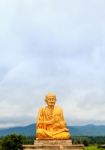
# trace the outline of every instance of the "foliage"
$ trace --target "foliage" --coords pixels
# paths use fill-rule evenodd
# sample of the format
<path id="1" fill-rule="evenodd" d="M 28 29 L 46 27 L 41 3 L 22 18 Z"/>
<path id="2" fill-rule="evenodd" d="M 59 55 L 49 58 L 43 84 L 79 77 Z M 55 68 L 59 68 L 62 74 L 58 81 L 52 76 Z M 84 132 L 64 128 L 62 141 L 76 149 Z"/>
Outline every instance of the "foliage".
<path id="1" fill-rule="evenodd" d="M 3 138 L 2 141 L 1 145 L 2 149 L 3 150 L 22 150 L 23 149 L 22 146 L 24 140 L 25 142 L 25 137 L 24 137 L 20 135 L 12 134 L 13 135 L 8 135 Z"/>
<path id="2" fill-rule="evenodd" d="M 21 150 L 22 148 L 22 144 L 34 144 L 35 137 L 34 136 L 32 137 L 26 137 L 21 135 L 11 134 L 12 135 L 8 135 L 4 137 L 0 137 L 0 150 Z"/>
<path id="3" fill-rule="evenodd" d="M 85 147 L 89 146 L 89 144 L 88 140 L 86 140 L 84 139 L 82 143 L 85 145 L 83 146 L 87 146 Z"/>
<path id="4" fill-rule="evenodd" d="M 99 145 L 105 144 L 105 137 L 101 136 L 100 138 L 100 136 L 96 137 L 88 136 L 73 136 L 72 138 L 73 144 L 84 144 L 85 146 L 92 145 L 96 144 Z"/>
<path id="5" fill-rule="evenodd" d="M 13 134 L 11 135 L 10 135 L 3 137 L 0 138 L 0 150 L 22 150 L 22 144 L 34 144 L 35 137 L 33 136 L 34 137 L 29 136 L 31 137 L 27 137 L 20 135 Z M 102 137 L 97 136 L 99 137 L 83 136 L 72 136 L 72 140 L 73 144 L 84 144 L 85 146 L 85 150 L 103 150 L 101 147 L 100 149 L 100 145 L 105 144 L 105 137 L 101 136 Z M 1 147 L 2 145 L 2 149 Z"/>
<path id="6" fill-rule="evenodd" d="M 29 145 L 34 144 L 35 137 L 33 136 L 29 136 L 24 138 L 26 139 L 23 141 L 23 144 L 31 144 Z"/>

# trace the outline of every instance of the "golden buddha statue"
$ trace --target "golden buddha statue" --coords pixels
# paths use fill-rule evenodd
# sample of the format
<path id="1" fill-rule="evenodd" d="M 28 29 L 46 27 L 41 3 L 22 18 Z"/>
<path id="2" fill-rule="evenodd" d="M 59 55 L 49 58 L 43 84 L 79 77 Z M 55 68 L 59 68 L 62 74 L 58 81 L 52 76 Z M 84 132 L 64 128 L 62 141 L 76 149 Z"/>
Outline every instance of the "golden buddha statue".
<path id="1" fill-rule="evenodd" d="M 70 136 L 69 129 L 66 128 L 66 123 L 63 116 L 63 112 L 61 108 L 57 106 L 55 106 L 56 100 L 56 95 L 55 95 L 51 93 L 50 93 L 46 96 L 45 100 L 47 104 L 48 105 L 44 107 L 39 109 L 37 121 L 36 126 L 36 140 L 41 139 L 60 139 L 58 140 L 63 139 L 63 140 L 66 139 L 70 139 Z"/>

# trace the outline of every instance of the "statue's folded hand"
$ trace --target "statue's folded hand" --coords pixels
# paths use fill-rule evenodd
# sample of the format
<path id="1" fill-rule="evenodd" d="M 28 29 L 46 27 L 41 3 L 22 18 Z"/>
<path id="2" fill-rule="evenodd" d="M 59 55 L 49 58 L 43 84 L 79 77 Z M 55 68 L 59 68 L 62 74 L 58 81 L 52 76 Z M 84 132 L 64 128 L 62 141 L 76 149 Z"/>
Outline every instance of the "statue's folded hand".
<path id="1" fill-rule="evenodd" d="M 44 120 L 44 124 L 49 125 L 54 124 L 54 119 L 49 120 L 45 121 Z"/>
<path id="2" fill-rule="evenodd" d="M 53 120 L 52 118 L 49 122 L 51 123 L 49 124 L 54 124 L 55 122 L 54 118 Z"/>

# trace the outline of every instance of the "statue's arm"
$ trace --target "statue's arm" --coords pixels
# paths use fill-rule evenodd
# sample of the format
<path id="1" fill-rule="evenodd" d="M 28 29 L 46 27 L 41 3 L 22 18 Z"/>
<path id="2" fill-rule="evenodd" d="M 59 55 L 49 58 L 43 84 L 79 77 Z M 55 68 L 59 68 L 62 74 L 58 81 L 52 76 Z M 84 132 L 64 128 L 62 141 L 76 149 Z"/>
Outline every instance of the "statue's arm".
<path id="1" fill-rule="evenodd" d="M 55 120 L 54 127 L 54 128 L 58 127 L 56 128 L 65 128 L 66 127 L 66 123 L 64 119 L 62 108 L 59 107 L 58 109 L 59 115 L 57 120 Z"/>
<path id="2" fill-rule="evenodd" d="M 48 125 L 52 124 L 53 120 L 47 121 L 43 118 L 46 117 L 44 115 L 44 111 L 42 107 L 41 109 L 39 109 L 37 120 L 37 127 L 43 127 L 44 125 Z"/>
<path id="3" fill-rule="evenodd" d="M 38 112 L 38 114 L 36 124 L 37 128 L 40 127 L 40 120 L 43 120 L 42 113 L 42 108 L 40 108 Z"/>
<path id="4" fill-rule="evenodd" d="M 63 120 L 59 123 L 63 126 L 66 126 L 66 124 L 63 113 L 63 110 L 61 108 L 61 120 Z"/>

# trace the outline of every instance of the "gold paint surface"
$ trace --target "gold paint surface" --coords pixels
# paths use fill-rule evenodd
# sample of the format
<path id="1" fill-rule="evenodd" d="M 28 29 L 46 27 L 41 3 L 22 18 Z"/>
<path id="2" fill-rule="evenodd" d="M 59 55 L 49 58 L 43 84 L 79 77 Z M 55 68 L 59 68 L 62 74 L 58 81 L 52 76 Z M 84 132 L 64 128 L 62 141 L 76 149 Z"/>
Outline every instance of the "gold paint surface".
<path id="1" fill-rule="evenodd" d="M 39 139 L 70 139 L 70 135 L 69 130 L 66 126 L 66 123 L 64 119 L 63 112 L 61 108 L 57 106 L 55 106 L 56 100 L 56 96 L 52 94 L 48 94 L 45 99 L 45 100 L 47 104 L 47 106 L 40 108 L 38 114 L 36 128 L 36 137 L 37 141 Z"/>

